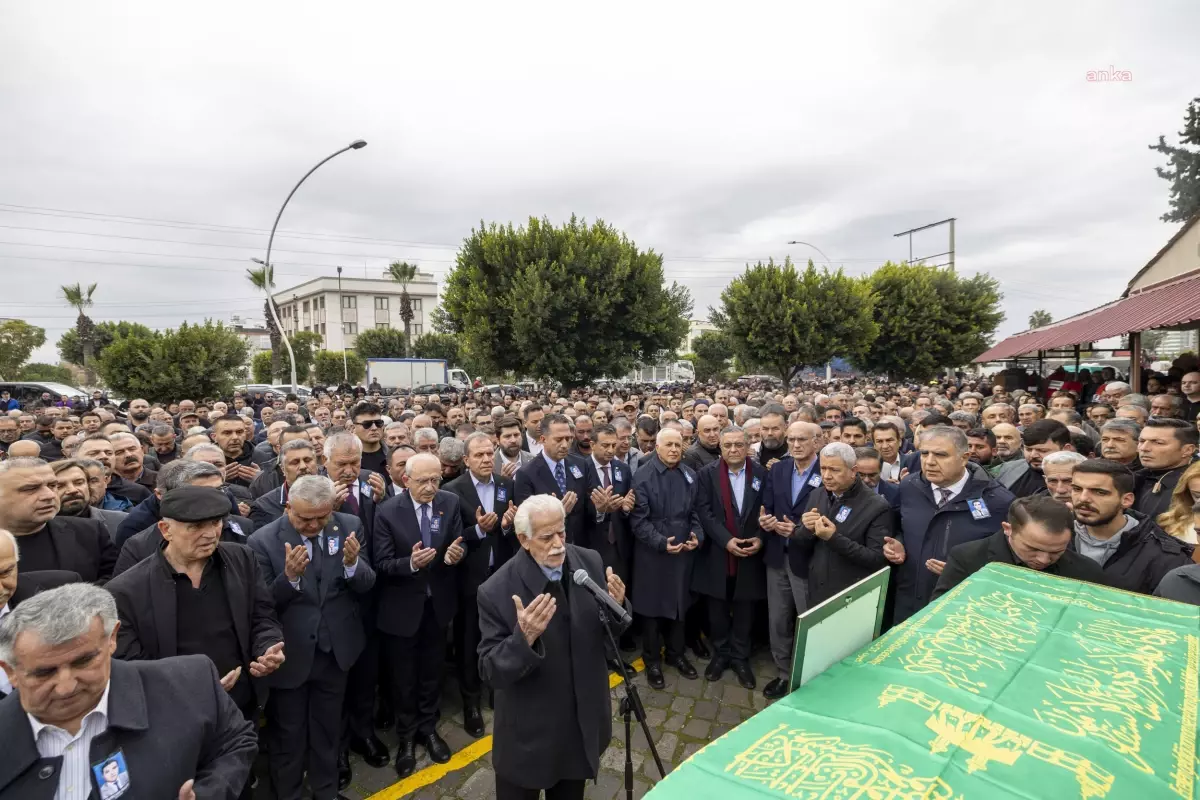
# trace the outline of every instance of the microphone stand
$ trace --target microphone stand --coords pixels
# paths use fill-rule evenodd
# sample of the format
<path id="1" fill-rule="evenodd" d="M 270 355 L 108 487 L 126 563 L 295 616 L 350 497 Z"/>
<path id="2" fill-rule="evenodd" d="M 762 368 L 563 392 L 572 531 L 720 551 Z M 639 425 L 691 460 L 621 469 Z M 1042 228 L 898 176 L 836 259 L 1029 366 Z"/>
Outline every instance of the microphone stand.
<path id="1" fill-rule="evenodd" d="M 631 741 L 631 717 L 635 716 L 640 724 L 661 778 L 665 778 L 665 768 L 656 747 L 637 688 L 625 666 L 622 656 L 609 625 L 610 619 L 608 611 L 602 603 L 597 603 L 600 618 L 623 678 L 625 697 L 621 700 L 620 707 L 624 720 L 625 734 L 625 792 L 627 800 L 633 800 L 634 792 L 633 769 Z"/>

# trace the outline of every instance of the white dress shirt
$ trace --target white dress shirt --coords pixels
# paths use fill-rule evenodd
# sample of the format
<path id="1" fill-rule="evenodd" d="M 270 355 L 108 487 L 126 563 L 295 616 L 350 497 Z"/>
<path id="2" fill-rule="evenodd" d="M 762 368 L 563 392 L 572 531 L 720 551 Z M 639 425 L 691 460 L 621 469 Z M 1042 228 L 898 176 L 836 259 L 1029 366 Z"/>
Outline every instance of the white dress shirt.
<path id="1" fill-rule="evenodd" d="M 902 470 L 901 460 L 899 456 L 893 464 L 880 459 L 880 476 L 881 480 L 896 482 L 900 480 L 900 473 Z"/>
<path id="2" fill-rule="evenodd" d="M 39 755 L 43 758 L 63 757 L 56 791 L 54 796 L 55 800 L 85 800 L 91 795 L 92 789 L 90 766 L 90 747 L 93 739 L 107 730 L 108 722 L 109 684 L 105 689 L 96 707 L 85 715 L 78 733 L 73 736 L 63 729 L 42 723 L 32 716 L 27 714 Z"/>
<path id="3" fill-rule="evenodd" d="M 951 485 L 946 487 L 940 487 L 950 491 L 946 501 L 947 504 L 961 494 L 971 475 L 969 468 L 958 481 Z M 936 504 L 941 503 L 941 493 L 938 486 L 933 486 L 933 496 Z"/>
<path id="4" fill-rule="evenodd" d="M 745 464 L 742 469 L 735 472 L 732 468 L 728 469 L 728 473 L 731 486 L 731 493 L 737 515 L 741 516 L 745 489 L 746 473 Z"/>

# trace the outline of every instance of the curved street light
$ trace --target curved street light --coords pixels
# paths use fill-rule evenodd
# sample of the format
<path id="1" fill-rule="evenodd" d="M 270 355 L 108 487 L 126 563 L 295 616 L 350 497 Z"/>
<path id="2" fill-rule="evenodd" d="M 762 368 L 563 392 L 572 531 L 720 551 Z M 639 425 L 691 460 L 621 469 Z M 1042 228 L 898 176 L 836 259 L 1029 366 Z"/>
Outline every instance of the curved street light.
<path id="1" fill-rule="evenodd" d="M 810 243 L 798 240 L 787 241 L 787 244 L 792 245 L 798 244 L 806 246 L 818 252 L 825 260 L 828 265 L 832 266 L 832 260 L 818 248 Z"/>
<path id="2" fill-rule="evenodd" d="M 262 263 L 270 270 L 273 270 L 270 259 L 274 236 L 281 217 L 291 198 L 308 177 L 324 164 L 339 155 L 349 150 L 361 149 L 367 145 L 367 141 L 359 139 L 354 141 L 347 146 L 337 151 L 320 161 L 313 167 L 300 179 L 287 196 L 277 215 L 271 230 L 265 259 Z M 282 337 L 288 354 L 290 364 L 291 392 L 295 392 L 297 388 L 296 364 L 293 349 L 285 333 Z M 268 306 L 278 330 L 283 331 L 275 306 L 270 287 L 267 287 L 267 294 L 269 301 Z"/>

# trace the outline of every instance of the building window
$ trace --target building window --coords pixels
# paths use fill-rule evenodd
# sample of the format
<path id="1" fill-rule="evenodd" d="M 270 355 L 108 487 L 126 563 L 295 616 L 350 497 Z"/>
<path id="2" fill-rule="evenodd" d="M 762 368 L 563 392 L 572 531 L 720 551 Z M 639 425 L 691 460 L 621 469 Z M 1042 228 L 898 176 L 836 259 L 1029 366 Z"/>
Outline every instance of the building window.
<path id="1" fill-rule="evenodd" d="M 302 304 L 302 311 L 306 314 L 310 312 L 310 301 L 305 300 Z"/>
<path id="2" fill-rule="evenodd" d="M 349 309 L 356 309 L 356 296 L 350 295 L 342 295 L 342 308 Z"/>
<path id="3" fill-rule="evenodd" d="M 318 300 L 320 309 L 325 309 L 325 296 L 322 295 Z"/>
<path id="4" fill-rule="evenodd" d="M 353 322 L 344 322 L 343 325 L 343 333 L 349 335 L 357 335 L 357 323 Z"/>
<path id="5" fill-rule="evenodd" d="M 320 328 L 319 332 L 323 338 L 326 334 L 326 325 L 325 323 L 321 323 L 319 327 Z"/>
<path id="6" fill-rule="evenodd" d="M 422 335 L 422 324 L 418 323 L 410 324 L 410 332 L 413 337 L 417 337 Z"/>
<path id="7" fill-rule="evenodd" d="M 414 314 L 419 314 L 422 309 L 422 300 L 418 298 L 410 298 L 410 307 Z"/>
<path id="8" fill-rule="evenodd" d="M 389 308 L 388 297 L 375 296 L 374 301 L 376 310 L 380 310 L 387 311 Z"/>
<path id="9" fill-rule="evenodd" d="M 377 322 L 375 325 L 376 329 L 381 329 L 385 330 L 390 328 L 390 324 L 387 322 Z"/>

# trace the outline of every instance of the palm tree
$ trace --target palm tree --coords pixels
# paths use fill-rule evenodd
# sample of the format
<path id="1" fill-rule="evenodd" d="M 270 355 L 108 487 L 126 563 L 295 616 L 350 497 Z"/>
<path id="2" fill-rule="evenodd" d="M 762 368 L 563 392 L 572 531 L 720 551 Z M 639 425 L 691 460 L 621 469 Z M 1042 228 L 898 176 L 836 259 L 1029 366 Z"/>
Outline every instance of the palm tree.
<path id="1" fill-rule="evenodd" d="M 407 288 L 409 282 L 415 279 L 418 273 L 417 266 L 399 260 L 389 265 L 388 274 L 391 279 L 402 286 L 400 315 L 404 326 L 406 355 L 411 353 L 410 324 L 414 316 Z"/>
<path id="2" fill-rule="evenodd" d="M 1030 328 L 1039 328 L 1048 325 L 1052 322 L 1052 316 L 1047 310 L 1039 309 L 1033 312 L 1029 318 L 1029 324 Z"/>
<path id="3" fill-rule="evenodd" d="M 94 339 L 95 327 L 93 321 L 86 315 L 86 309 L 90 308 L 93 304 L 92 296 L 98 284 L 93 283 L 85 289 L 79 282 L 73 285 L 60 287 L 68 304 L 78 310 L 78 315 L 76 323 L 76 333 L 83 352 L 83 365 L 88 382 L 94 382 L 93 364 L 94 360 Z"/>
<path id="4" fill-rule="evenodd" d="M 275 286 L 272 266 L 264 265 L 256 269 L 247 269 L 247 277 L 254 287 L 265 293 L 266 297 L 264 304 L 264 315 L 271 345 L 271 370 L 272 382 L 278 377 L 281 371 L 281 354 L 282 334 L 276 321 L 278 308 L 271 296 L 271 291 Z"/>

